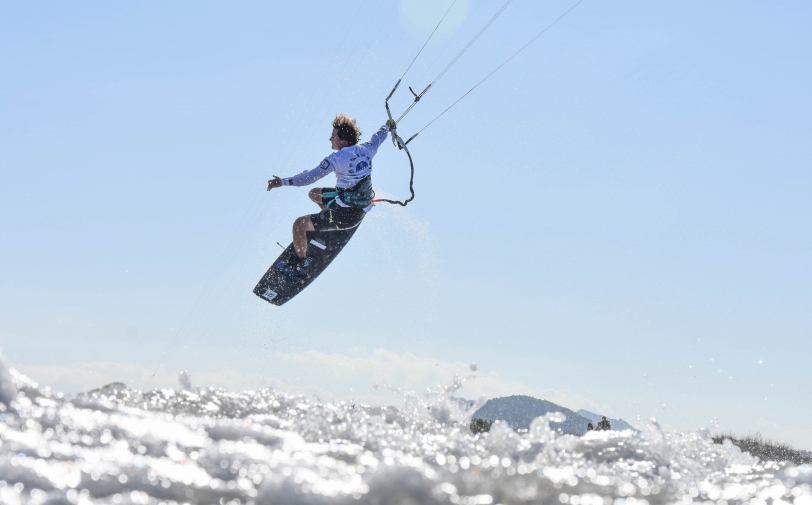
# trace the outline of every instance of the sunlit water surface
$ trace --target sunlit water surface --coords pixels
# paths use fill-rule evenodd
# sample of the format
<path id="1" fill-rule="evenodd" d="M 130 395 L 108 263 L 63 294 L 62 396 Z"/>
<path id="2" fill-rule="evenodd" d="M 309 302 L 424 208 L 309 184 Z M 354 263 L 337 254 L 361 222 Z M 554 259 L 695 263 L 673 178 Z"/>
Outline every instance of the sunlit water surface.
<path id="1" fill-rule="evenodd" d="M 453 396 L 465 380 L 421 394 L 401 393 L 400 408 L 326 403 L 269 389 L 234 393 L 211 389 L 156 390 L 145 393 L 117 384 L 71 398 L 44 388 L 0 364 L 0 402 L 5 394 L 8 407 L 0 403 L 0 504 L 168 503 L 309 505 L 314 504 L 510 504 L 633 505 L 704 502 L 717 505 L 777 503 L 812 505 L 812 468 L 785 463 L 761 462 L 729 444 L 713 444 L 706 429 L 691 433 L 666 433 L 652 420 L 642 432 L 592 432 L 582 437 L 558 434 L 548 427 L 555 414 L 536 419 L 527 433 L 517 433 L 498 421 L 487 434 L 474 435 L 467 429 L 473 409 Z"/>

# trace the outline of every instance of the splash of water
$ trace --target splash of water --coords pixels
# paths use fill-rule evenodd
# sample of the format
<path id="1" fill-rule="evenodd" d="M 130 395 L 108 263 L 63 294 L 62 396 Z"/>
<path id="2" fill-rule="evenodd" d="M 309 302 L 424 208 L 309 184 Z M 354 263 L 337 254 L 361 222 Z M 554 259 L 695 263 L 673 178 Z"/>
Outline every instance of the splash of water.
<path id="1" fill-rule="evenodd" d="M 8 373 L 18 393 L 8 407 L 0 403 L 0 504 L 172 503 L 271 504 L 316 505 L 360 503 L 379 504 L 489 504 L 556 503 L 576 505 L 637 505 L 696 502 L 812 505 L 812 468 L 785 463 L 761 462 L 730 444 L 713 444 L 707 429 L 691 433 L 667 433 L 653 419 L 642 432 L 589 432 L 586 436 L 561 435 L 550 428 L 550 422 L 561 422 L 562 413 L 548 414 L 534 421 L 527 433 L 517 433 L 498 420 L 488 433 L 475 435 L 467 428 L 473 408 L 454 395 L 470 377 L 457 377 L 449 386 L 433 388 L 422 395 L 401 391 L 404 408 L 367 406 L 348 403 L 331 404 L 267 389 L 234 393 L 208 388 L 192 388 L 187 374 L 180 390 L 164 389 L 142 392 L 119 383 L 71 397 L 51 392 L 12 370 Z"/>

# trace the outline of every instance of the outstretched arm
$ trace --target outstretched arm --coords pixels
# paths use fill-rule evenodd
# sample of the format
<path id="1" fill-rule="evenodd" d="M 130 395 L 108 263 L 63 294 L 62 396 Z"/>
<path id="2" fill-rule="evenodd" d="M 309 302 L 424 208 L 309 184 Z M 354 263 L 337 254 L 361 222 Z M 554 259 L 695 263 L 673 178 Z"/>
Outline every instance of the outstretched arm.
<path id="1" fill-rule="evenodd" d="M 323 160 L 317 167 L 311 170 L 306 170 L 299 174 L 289 178 L 280 178 L 276 176 L 272 179 L 268 181 L 268 191 L 283 186 L 305 186 L 311 184 L 332 172 L 334 168 L 328 157 Z"/>

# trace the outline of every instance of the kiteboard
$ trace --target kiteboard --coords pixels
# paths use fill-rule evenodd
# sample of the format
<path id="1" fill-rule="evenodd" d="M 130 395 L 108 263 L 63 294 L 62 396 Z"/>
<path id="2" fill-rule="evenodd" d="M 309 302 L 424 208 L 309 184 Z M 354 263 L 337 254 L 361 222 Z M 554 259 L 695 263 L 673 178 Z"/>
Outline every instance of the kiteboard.
<path id="1" fill-rule="evenodd" d="M 288 246 L 268 270 L 253 290 L 254 294 L 274 305 L 281 306 L 303 290 L 318 277 L 344 248 L 360 225 L 340 230 L 307 232 L 308 247 L 306 252 L 310 262 L 304 270 L 297 270 L 296 266 L 300 264 L 295 257 L 294 247 L 292 243 Z"/>

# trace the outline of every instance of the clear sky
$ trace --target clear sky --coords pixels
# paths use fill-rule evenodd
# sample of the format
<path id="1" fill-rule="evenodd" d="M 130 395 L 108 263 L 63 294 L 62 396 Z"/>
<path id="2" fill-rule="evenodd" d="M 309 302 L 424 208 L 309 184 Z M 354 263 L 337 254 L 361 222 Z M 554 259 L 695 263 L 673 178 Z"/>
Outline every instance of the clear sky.
<path id="1" fill-rule="evenodd" d="M 292 220 L 315 209 L 303 187 L 264 192 L 270 175 L 288 176 L 317 165 L 329 152 L 330 119 L 340 111 L 356 116 L 367 137 L 386 120 L 382 102 L 424 40 L 448 0 L 354 0 L 343 2 L 80 2 L 0 2 L 0 345 L 11 362 L 40 382 L 71 392 L 119 379 L 139 388 L 173 384 L 178 370 L 189 369 L 195 383 L 234 389 L 267 386 L 326 398 L 398 403 L 397 397 L 371 389 L 374 382 L 415 389 L 446 382 L 476 360 L 481 376 L 462 392 L 465 396 L 529 394 L 631 421 L 655 416 L 671 429 L 694 430 L 719 419 L 719 431 L 763 434 L 812 450 L 810 358 L 812 354 L 812 217 L 810 161 L 812 148 L 812 6 L 807 2 L 605 2 L 587 0 L 412 142 L 417 198 L 405 209 L 378 205 L 333 265 L 302 294 L 280 309 L 255 297 L 250 290 L 289 240 Z M 419 129 L 575 2 L 515 0 L 399 126 L 404 137 Z M 423 89 L 503 4 L 502 0 L 460 0 L 403 83 Z M 407 196 L 408 162 L 387 142 L 374 160 L 374 183 L 379 195 Z M 392 101 L 399 112 L 410 102 L 405 86 Z"/>

